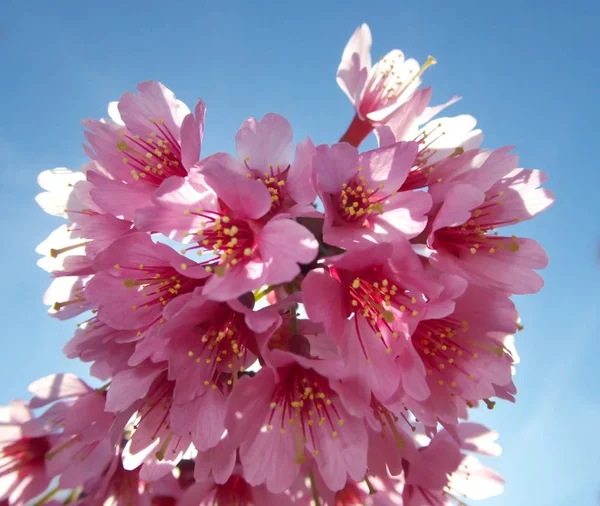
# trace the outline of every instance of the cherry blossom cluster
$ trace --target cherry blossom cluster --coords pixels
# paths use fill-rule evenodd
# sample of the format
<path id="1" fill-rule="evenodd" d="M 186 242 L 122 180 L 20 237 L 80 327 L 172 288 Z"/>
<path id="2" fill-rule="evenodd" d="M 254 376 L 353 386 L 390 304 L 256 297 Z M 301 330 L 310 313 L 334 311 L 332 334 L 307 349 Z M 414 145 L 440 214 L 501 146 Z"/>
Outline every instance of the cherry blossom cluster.
<path id="1" fill-rule="evenodd" d="M 77 320 L 76 333 L 63 349 L 67 356 L 90 364 L 90 374 L 104 386 L 93 387 L 71 374 L 50 375 L 31 384 L 29 402 L 15 401 L 3 409 L 0 430 L 0 504 L 144 505 L 331 506 L 366 505 L 443 506 L 500 494 L 504 479 L 478 461 L 474 454 L 498 455 L 497 434 L 469 420 L 469 410 L 483 404 L 492 409 L 497 399 L 514 401 L 514 335 L 521 327 L 511 295 L 539 292 L 548 256 L 536 241 L 513 234 L 513 226 L 538 214 L 554 202 L 541 171 L 521 168 L 512 148 L 482 149 L 482 134 L 471 116 L 439 117 L 440 112 L 458 99 L 431 107 L 431 88 L 420 88 L 423 72 L 436 61 L 430 57 L 422 66 L 396 49 L 372 64 L 370 29 L 364 24 L 354 32 L 343 53 L 336 80 L 355 108 L 355 117 L 339 143 L 315 145 L 309 137 L 294 144 L 290 122 L 276 113 L 246 120 L 235 135 L 236 153 L 204 153 L 205 104 L 201 99 L 192 111 L 160 82 L 144 82 L 109 106 L 109 119 L 84 121 L 88 161 L 78 171 L 58 168 L 40 173 L 38 202 L 45 211 L 66 220 L 38 247 L 40 266 L 51 273 L 52 282 L 44 297 L 53 318 Z M 379 147 L 361 152 L 358 145 L 373 131 Z"/>

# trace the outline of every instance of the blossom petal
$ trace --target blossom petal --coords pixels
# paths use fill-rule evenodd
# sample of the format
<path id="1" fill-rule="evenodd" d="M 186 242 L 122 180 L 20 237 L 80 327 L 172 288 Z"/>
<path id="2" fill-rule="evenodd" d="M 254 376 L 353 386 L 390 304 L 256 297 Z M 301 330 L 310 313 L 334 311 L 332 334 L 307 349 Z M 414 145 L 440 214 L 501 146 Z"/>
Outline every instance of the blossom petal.
<path id="1" fill-rule="evenodd" d="M 282 171 L 286 169 L 290 162 L 293 148 L 292 142 L 293 134 L 291 125 L 284 117 L 274 113 L 268 113 L 259 121 L 253 118 L 246 120 L 236 134 L 237 155 L 240 161 L 245 163 L 251 170 L 256 171 L 262 176 L 263 172 L 268 171 L 270 166 L 275 167 L 281 167 Z"/>
<path id="2" fill-rule="evenodd" d="M 53 374 L 37 380 L 29 385 L 28 390 L 34 397 L 30 400 L 30 407 L 33 409 L 39 408 L 57 400 L 80 396 L 93 391 L 88 385 L 76 376 L 72 374 L 67 373 L 65 374 Z"/>
<path id="3" fill-rule="evenodd" d="M 299 264 L 309 264 L 317 255 L 319 246 L 317 241 L 313 235 L 308 229 L 294 221 L 287 219 L 276 219 L 269 222 L 258 234 L 257 239 L 260 254 L 266 265 L 267 272 L 266 277 L 266 284 L 278 284 L 291 281 L 300 273 Z"/>

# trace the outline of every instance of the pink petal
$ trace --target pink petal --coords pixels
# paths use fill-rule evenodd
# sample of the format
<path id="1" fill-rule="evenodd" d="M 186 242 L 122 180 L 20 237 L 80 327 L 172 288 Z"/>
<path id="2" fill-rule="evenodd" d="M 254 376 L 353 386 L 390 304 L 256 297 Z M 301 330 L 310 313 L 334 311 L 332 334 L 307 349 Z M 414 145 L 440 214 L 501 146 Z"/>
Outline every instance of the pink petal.
<path id="1" fill-rule="evenodd" d="M 274 429 L 269 431 L 262 431 L 251 440 L 243 443 L 240 449 L 240 457 L 244 471 L 244 478 L 249 484 L 256 486 L 265 483 L 268 490 L 273 493 L 282 493 L 291 487 L 300 471 L 300 465 L 295 462 L 296 452 L 296 436 L 294 432 L 289 430 L 282 434 L 277 428 L 277 416 L 273 423 Z"/>
<path id="2" fill-rule="evenodd" d="M 432 87 L 428 88 L 417 90 L 410 99 L 394 112 L 384 125 L 379 126 L 374 130 L 380 147 L 385 147 L 403 140 L 407 140 L 407 134 L 425 109 L 431 98 L 432 92 Z"/>
<path id="3" fill-rule="evenodd" d="M 35 381 L 29 385 L 28 390 L 34 397 L 30 400 L 30 407 L 33 409 L 39 408 L 57 400 L 81 396 L 93 391 L 88 385 L 76 376 L 72 374 L 67 373 L 65 374 L 56 374 L 50 375 Z"/>
<path id="4" fill-rule="evenodd" d="M 283 171 L 290 163 L 293 147 L 292 142 L 293 134 L 291 124 L 283 117 L 274 113 L 269 113 L 259 121 L 253 118 L 246 120 L 239 129 L 236 135 L 237 154 L 240 161 L 245 163 L 251 170 L 259 172 L 262 176 L 263 172 L 268 171 L 270 164 L 274 167 L 280 166 Z"/>
<path id="5" fill-rule="evenodd" d="M 150 185 L 141 183 L 125 183 L 119 180 L 112 180 L 106 179 L 102 184 L 91 191 L 91 196 L 95 204 L 105 212 L 130 221 L 134 219 L 135 213 L 138 209 L 151 205 L 151 197 L 156 188 Z"/>
<path id="6" fill-rule="evenodd" d="M 275 385 L 276 378 L 275 372 L 268 368 L 262 368 L 256 376 L 252 378 L 245 376 L 240 379 L 230 395 L 227 408 L 225 423 L 228 429 L 231 444 L 238 445 L 249 437 L 259 432 L 263 426 L 270 410 L 269 405 Z M 248 399 L 253 399 L 252 403 L 247 402 Z"/>
<path id="7" fill-rule="evenodd" d="M 171 419 L 174 432 L 181 435 L 191 432 L 193 442 L 198 451 L 203 452 L 211 448 L 215 447 L 221 438 L 225 429 L 224 421 L 226 408 L 226 399 L 223 394 L 218 390 L 208 389 L 204 395 L 195 399 L 192 402 L 180 405 L 173 405 L 171 408 Z"/>
<path id="8" fill-rule="evenodd" d="M 480 424 L 464 422 L 459 424 L 457 429 L 462 442 L 461 446 L 464 450 L 476 452 L 483 455 L 492 456 L 499 456 L 502 452 L 502 448 L 495 442 L 499 437 L 498 433 Z"/>
<path id="9" fill-rule="evenodd" d="M 388 355 L 381 339 L 375 337 L 374 332 L 363 317 L 355 316 L 352 320 L 348 321 L 345 328 L 345 339 L 341 341 L 340 345 L 349 375 L 358 375 L 368 386 L 377 398 L 385 402 L 397 389 L 399 384 L 401 371 L 394 362 L 393 354 Z"/>
<path id="10" fill-rule="evenodd" d="M 106 410 L 112 412 L 118 412 L 126 409 L 137 400 L 143 398 L 148 392 L 154 380 L 165 370 L 160 367 L 148 366 L 124 370 L 118 373 L 113 379 L 109 388 L 106 401 Z"/>
<path id="11" fill-rule="evenodd" d="M 367 463 L 367 453 L 368 443 L 366 430 L 363 420 L 349 416 L 344 416 L 344 413 L 340 413 L 344 421 L 343 426 L 335 429 L 340 435 L 334 439 L 331 432 L 326 430 L 315 430 L 315 437 L 319 454 L 315 457 L 322 477 L 328 488 L 333 491 L 340 490 L 345 486 L 348 476 L 356 481 L 361 480 L 365 475 Z"/>
<path id="12" fill-rule="evenodd" d="M 181 158 L 184 168 L 188 169 L 198 162 L 200 158 L 202 139 L 203 135 L 206 105 L 200 98 L 195 110 L 194 115 L 190 114 L 185 117 L 181 126 Z"/>
<path id="13" fill-rule="evenodd" d="M 277 311 L 273 308 L 268 306 L 257 311 L 248 308 L 238 300 L 236 299 L 228 301 L 228 305 L 237 312 L 245 314 L 245 322 L 248 327 L 255 332 L 260 333 L 265 332 L 274 327 L 278 328 L 281 322 L 281 317 Z"/>
<path id="14" fill-rule="evenodd" d="M 266 265 L 266 284 L 278 284 L 291 281 L 301 272 L 298 264 L 308 264 L 317 256 L 319 245 L 314 236 L 307 228 L 289 219 L 277 219 L 269 221 L 256 238 L 261 256 Z"/>
<path id="15" fill-rule="evenodd" d="M 321 269 L 316 269 L 309 272 L 302 283 L 303 298 L 307 314 L 312 321 L 317 322 L 323 322 L 330 335 L 335 338 L 341 334 L 345 326 L 347 317 L 343 303 L 343 298 L 344 294 L 340 283 L 335 280 L 325 271 Z M 335 334 L 330 331 L 337 330 Z"/>
<path id="16" fill-rule="evenodd" d="M 172 91 L 167 88 L 161 83 L 154 81 L 146 81 L 137 85 L 137 95 L 131 92 L 126 92 L 119 101 L 118 107 L 121 118 L 131 132 L 144 138 L 148 138 L 152 132 L 156 131 L 155 124 L 161 120 L 164 122 L 162 128 L 169 131 L 176 141 L 180 142 L 180 128 L 184 119 L 190 112 L 189 108 L 182 102 L 176 99 Z"/>
<path id="17" fill-rule="evenodd" d="M 259 261 L 249 261 L 249 262 L 235 266 L 227 270 L 223 276 L 214 275 L 210 277 L 203 289 L 203 293 L 207 298 L 217 301 L 225 301 L 236 298 L 247 292 L 253 291 L 259 288 L 265 284 L 266 274 L 266 267 L 264 263 Z"/>
<path id="18" fill-rule="evenodd" d="M 313 170 L 318 182 L 319 189 L 327 193 L 337 194 L 341 191 L 343 183 L 346 183 L 356 175 L 359 164 L 358 150 L 354 147 L 347 143 L 339 143 L 331 146 L 323 145 L 316 146 L 316 152 L 313 162 Z"/>
<path id="19" fill-rule="evenodd" d="M 372 224 L 373 230 L 376 234 L 384 234 L 378 236 L 378 239 L 384 241 L 397 239 L 399 234 L 409 239 L 415 237 L 422 232 L 427 224 L 428 220 L 427 214 L 431 207 L 431 198 L 428 193 L 421 191 L 410 191 L 406 192 L 399 192 L 387 199 L 384 205 L 384 213 L 371 219 L 369 224 Z"/>
<path id="20" fill-rule="evenodd" d="M 418 152 L 418 143 L 414 142 L 400 142 L 389 146 L 372 150 L 359 155 L 358 165 L 364 168 L 363 174 L 366 178 L 367 183 L 371 188 L 375 189 L 383 185 L 381 189 L 384 194 L 390 194 L 400 188 L 407 176 L 410 169 L 414 164 L 416 156 Z"/>
<path id="21" fill-rule="evenodd" d="M 337 82 L 340 87 L 348 97 L 357 110 L 361 94 L 368 76 L 368 72 L 371 66 L 371 57 L 370 52 L 372 41 L 371 33 L 367 24 L 363 24 L 356 29 L 345 47 L 340 64 L 337 71 Z"/>
<path id="22" fill-rule="evenodd" d="M 190 181 L 179 177 L 172 177 L 165 180 L 152 196 L 152 202 L 150 206 L 137 211 L 135 215 L 135 225 L 138 230 L 149 232 L 160 232 L 172 239 L 183 241 L 187 236 L 188 232 L 199 230 L 205 219 L 197 214 L 189 212 L 199 208 L 205 210 L 219 210 L 217 199 L 213 191 L 204 185 L 196 178 L 193 185 Z"/>
<path id="23" fill-rule="evenodd" d="M 536 293 L 543 287 L 544 283 L 542 277 L 533 271 L 547 267 L 548 257 L 541 245 L 530 239 L 518 238 L 506 240 L 515 243 L 520 247 L 517 251 L 511 251 L 504 249 L 493 254 L 483 251 L 479 254 L 472 255 L 467 253 L 459 257 L 443 252 L 436 252 L 429 258 L 432 265 L 441 270 L 467 278 L 471 282 L 483 286 L 496 288 L 508 293 L 519 294 Z"/>
<path id="24" fill-rule="evenodd" d="M 442 205 L 434 219 L 432 225 L 432 233 L 444 227 L 454 227 L 459 226 L 466 222 L 471 216 L 471 211 L 480 205 L 485 199 L 485 194 L 480 190 L 472 185 L 460 184 L 455 184 L 448 192 Z"/>
<path id="25" fill-rule="evenodd" d="M 418 401 L 422 401 L 428 398 L 431 392 L 427 384 L 425 367 L 421 359 L 410 343 L 408 343 L 397 359 L 397 364 L 398 368 L 401 372 L 402 377 L 401 382 L 401 387 L 409 396 Z"/>
<path id="26" fill-rule="evenodd" d="M 202 168 L 202 173 L 205 177 L 207 184 L 215 191 L 219 198 L 225 202 L 229 208 L 246 218 L 253 219 L 258 219 L 265 215 L 271 208 L 271 197 L 265 185 L 261 182 L 255 180 L 235 173 L 223 166 L 218 159 L 214 159 L 206 161 Z"/>
<path id="27" fill-rule="evenodd" d="M 294 160 L 288 172 L 286 186 L 290 196 L 296 203 L 307 206 L 313 203 L 316 198 L 316 191 L 312 183 L 312 167 L 316 149 L 310 138 L 297 144 Z"/>

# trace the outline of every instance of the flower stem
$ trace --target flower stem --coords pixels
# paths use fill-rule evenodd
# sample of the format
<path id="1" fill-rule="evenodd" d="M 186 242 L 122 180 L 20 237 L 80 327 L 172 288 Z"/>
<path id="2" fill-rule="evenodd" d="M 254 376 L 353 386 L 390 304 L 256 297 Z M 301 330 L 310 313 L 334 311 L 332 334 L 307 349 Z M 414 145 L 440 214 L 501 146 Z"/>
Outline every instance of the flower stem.
<path id="1" fill-rule="evenodd" d="M 368 477 L 369 476 L 365 476 L 364 480 L 369 490 L 369 494 L 372 495 L 376 494 L 377 492 L 377 491 L 373 486 Z"/>
<path id="2" fill-rule="evenodd" d="M 261 299 L 277 288 L 277 285 L 270 285 L 262 291 L 255 294 L 255 301 L 257 301 Z"/>
<path id="3" fill-rule="evenodd" d="M 316 506 L 321 506 L 320 496 L 319 495 L 314 475 L 312 468 L 311 470 L 310 468 L 308 473 L 310 481 L 313 498 L 315 505 Z"/>
<path id="4" fill-rule="evenodd" d="M 47 493 L 35 503 L 34 502 L 34 506 L 41 506 L 47 502 L 59 492 L 59 488 L 57 485 L 57 487 L 51 490 Z"/>

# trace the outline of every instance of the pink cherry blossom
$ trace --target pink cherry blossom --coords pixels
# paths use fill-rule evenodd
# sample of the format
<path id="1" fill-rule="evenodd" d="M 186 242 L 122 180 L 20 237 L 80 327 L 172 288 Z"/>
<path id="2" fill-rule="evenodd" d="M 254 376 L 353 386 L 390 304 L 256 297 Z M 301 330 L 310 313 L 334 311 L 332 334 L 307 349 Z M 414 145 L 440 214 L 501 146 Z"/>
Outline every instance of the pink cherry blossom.
<path id="1" fill-rule="evenodd" d="M 263 339 L 268 337 L 281 323 L 281 317 L 273 308 L 268 306 L 258 311 L 252 311 L 236 300 L 225 303 L 213 302 L 201 296 L 190 295 L 181 307 L 173 314 L 167 314 L 168 322 L 161 328 L 160 337 L 169 341 L 169 378 L 176 382 L 174 397 L 176 403 L 184 403 L 204 394 L 214 388 L 221 388 L 226 384 L 231 385 L 238 375 L 254 362 L 258 353 L 258 334 Z"/>
<path id="2" fill-rule="evenodd" d="M 348 248 L 363 241 L 380 242 L 390 242 L 400 237 L 412 238 L 419 234 L 427 224 L 426 213 L 430 210 L 431 202 L 430 197 L 424 192 L 398 192 L 414 162 L 417 149 L 417 143 L 396 143 L 390 146 L 359 154 L 357 149 L 345 143 L 336 144 L 330 147 L 322 145 L 317 148 L 317 153 L 313 162 L 319 195 L 325 208 L 325 219 L 323 227 L 323 238 L 327 244 Z"/>
<path id="3" fill-rule="evenodd" d="M 8 499 L 9 504 L 25 504 L 43 492 L 48 486 L 52 478 L 46 467 L 46 456 L 55 439 L 41 427 L 27 427 L 33 419 L 33 414 L 25 403 L 21 401 L 12 401 L 10 405 L 2 408 L 0 422 L 0 500 Z"/>
<path id="4" fill-rule="evenodd" d="M 135 209 L 148 206 L 153 191 L 171 176 L 185 177 L 192 166 L 199 161 L 204 124 L 205 104 L 200 100 L 196 107 L 194 114 L 163 85 L 152 80 L 138 85 L 137 95 L 127 91 L 118 102 L 121 123 L 110 120 L 84 120 L 87 141 L 91 144 L 85 149 L 88 156 L 102 165 L 106 171 L 105 175 L 94 175 L 92 181 L 97 187 L 92 196 L 96 203 L 115 216 L 124 215 L 127 219 Z M 114 194 L 122 194 L 135 202 L 134 206 L 125 199 L 114 200 Z"/>
<path id="5" fill-rule="evenodd" d="M 460 504 L 464 504 L 459 497 L 482 499 L 497 495 L 502 492 L 504 481 L 501 476 L 483 465 L 473 456 L 462 453 L 461 449 L 487 454 L 497 454 L 493 438 L 488 437 L 484 428 L 475 424 L 465 424 L 468 426 L 459 430 L 460 445 L 443 430 L 422 451 L 423 461 L 419 464 L 409 465 L 406 475 L 406 481 L 403 492 L 404 505 L 421 506 L 425 504 L 444 506 L 451 498 Z M 468 441 L 473 434 L 477 435 L 472 442 Z"/>
<path id="6" fill-rule="evenodd" d="M 516 322 L 517 314 L 513 304 L 506 294 L 471 285 L 464 294 L 457 298 L 454 311 L 446 316 L 442 313 L 435 318 L 421 320 L 412 336 L 412 342 L 427 370 L 427 383 L 432 395 L 423 403 L 409 403 L 420 421 L 430 426 L 436 426 L 436 416 L 448 423 L 457 423 L 458 407 L 454 405 L 460 399 L 469 405 L 485 399 L 489 406 L 494 406 L 488 398 L 495 395 L 495 385 L 502 386 L 511 383 L 512 355 L 503 347 L 502 336 L 516 332 Z"/>
<path id="7" fill-rule="evenodd" d="M 166 305 L 180 294 L 188 293 L 203 285 L 208 274 L 202 270 L 195 270 L 202 278 L 196 279 L 185 276 L 189 264 L 191 273 L 194 263 L 165 244 L 154 243 L 146 233 L 133 233 L 116 241 L 96 258 L 94 266 L 98 272 L 86 287 L 85 292 L 86 300 L 91 301 L 98 307 L 98 319 L 116 329 L 143 329 L 161 320 L 163 311 Z"/>
<path id="8" fill-rule="evenodd" d="M 262 368 L 254 378 L 243 377 L 231 394 L 226 420 L 232 439 L 240 443 L 240 456 L 246 481 L 252 485 L 265 484 L 270 492 L 279 493 L 289 488 L 298 476 L 300 465 L 308 459 L 313 459 L 328 487 L 332 490 L 342 489 L 349 475 L 352 479 L 361 479 L 366 469 L 367 438 L 363 421 L 350 415 L 329 380 L 309 367 L 318 365 L 321 371 L 327 368 L 323 363 L 276 350 L 272 353 L 280 365 L 276 369 Z M 248 397 L 255 400 L 251 403 L 247 402 Z"/>
<path id="9" fill-rule="evenodd" d="M 189 412 L 196 406 L 188 406 L 187 410 L 173 409 L 173 393 L 174 383 L 167 380 L 167 373 L 162 364 L 144 364 L 140 367 L 119 372 L 114 378 L 108 393 L 106 407 L 107 411 L 128 415 L 126 419 L 135 414 L 134 430 L 123 451 L 123 467 L 128 470 L 133 470 L 141 465 L 140 478 L 151 482 L 166 475 L 176 466 L 191 445 Z M 176 432 L 175 427 L 181 429 Z"/>
<path id="10" fill-rule="evenodd" d="M 394 49 L 376 63 L 372 65 L 370 52 L 372 41 L 371 33 L 368 25 L 362 24 L 354 33 L 345 47 L 337 73 L 337 83 L 350 100 L 356 112 L 356 118 L 346 134 L 346 140 L 356 146 L 369 132 L 374 124 L 385 122 L 396 109 L 409 100 L 421 83 L 421 74 L 436 61 L 431 55 L 421 67 L 415 59 L 406 59 L 400 50 Z M 361 131 L 355 139 L 354 132 Z"/>
<path id="11" fill-rule="evenodd" d="M 434 252 L 429 261 L 438 269 L 461 276 L 473 283 L 517 294 L 534 293 L 543 287 L 543 279 L 533 271 L 545 268 L 549 260 L 542 247 L 532 239 L 495 235 L 495 230 L 533 217 L 550 206 L 553 201 L 552 192 L 538 187 L 546 180 L 543 172 L 524 169 L 515 169 L 484 192 L 471 184 L 456 184 L 449 189 L 442 204 L 432 220 L 427 244 Z"/>
<path id="12" fill-rule="evenodd" d="M 39 420 L 61 430 L 59 435 L 55 436 L 54 442 L 45 455 L 48 472 L 53 476 L 60 476 L 60 486 L 64 488 L 74 488 L 103 470 L 110 460 L 112 443 L 110 434 L 114 421 L 114 415 L 104 412 L 106 392 L 94 390 L 78 378 L 69 374 L 50 375 L 29 385 L 29 390 L 34 396 L 29 405 L 36 408 L 60 401 L 42 415 Z"/>
<path id="13" fill-rule="evenodd" d="M 128 367 L 128 362 L 134 352 L 131 343 L 139 340 L 143 336 L 139 336 L 136 330 L 116 330 L 100 321 L 95 315 L 90 319 L 80 324 L 74 336 L 64 347 L 63 351 L 68 358 L 78 358 L 84 362 L 92 362 L 90 371 L 93 376 L 102 380 L 107 380 L 118 372 Z"/>
<path id="14" fill-rule="evenodd" d="M 82 315 L 64 353 L 89 364 L 91 375 L 105 383 L 95 388 L 72 374 L 53 374 L 30 384 L 30 403 L 15 401 L 0 414 L 0 506 L 47 505 L 191 506 L 220 504 L 282 506 L 437 506 L 494 496 L 502 491 L 503 479 L 473 456 L 499 456 L 498 434 L 466 420 L 479 404 L 492 409 L 498 399 L 515 402 L 516 331 L 523 329 L 511 295 L 537 292 L 544 282 L 536 272 L 547 265 L 546 253 L 534 240 L 496 231 L 537 215 L 554 202 L 541 171 L 521 168 L 512 147 L 481 150 L 482 134 L 472 116 L 436 117 L 459 97 L 431 107 L 432 89 L 419 89 L 423 72 L 436 61 L 431 57 L 421 66 L 395 49 L 372 65 L 370 29 L 363 23 L 347 43 L 337 74 L 338 83 L 354 105 L 355 117 L 338 144 L 314 146 L 310 137 L 295 145 L 291 123 L 274 112 L 244 121 L 235 135 L 235 156 L 220 151 L 201 158 L 206 104 L 200 100 L 193 113 L 162 84 L 148 80 L 109 105 L 109 119 L 84 121 L 89 161 L 76 172 L 61 167 L 40 173 L 38 203 L 46 212 L 66 220 L 38 246 L 39 264 L 53 279 L 43 299 L 51 315 L 62 320 Z M 373 129 L 380 147 L 361 153 L 357 147 Z"/>
<path id="15" fill-rule="evenodd" d="M 90 480 L 84 484 L 83 490 L 86 496 L 89 497 L 90 504 L 104 504 L 107 499 L 111 498 L 113 502 L 116 506 L 150 506 L 150 499 L 145 492 L 139 477 L 140 468 L 131 471 L 124 469 L 122 462 L 122 457 L 119 451 L 114 455 L 105 470 L 94 479 Z"/>
<path id="16" fill-rule="evenodd" d="M 442 287 L 435 279 L 428 276 L 419 257 L 415 254 L 407 241 L 403 240 L 360 248 L 327 260 L 325 269 L 313 270 L 306 277 L 302 286 L 308 316 L 314 321 L 323 322 L 327 332 L 336 339 L 346 361 L 349 373 L 363 378 L 379 399 L 385 400 L 395 391 L 401 381 L 419 398 L 427 398 L 428 392 L 425 382 L 425 371 L 413 348 L 407 345 L 407 338 L 429 309 L 424 297 L 434 298 L 441 294 Z"/>
<path id="17" fill-rule="evenodd" d="M 312 167 L 311 163 L 315 148 L 309 138 L 297 145 L 294 161 L 292 163 L 292 127 L 286 119 L 277 114 L 269 113 L 259 121 L 253 118 L 246 120 L 236 134 L 238 164 L 233 158 L 223 160 L 224 164 L 234 171 L 264 183 L 271 195 L 272 202 L 271 212 L 287 210 L 301 214 L 305 213 L 314 214 L 314 209 L 310 206 L 317 196 L 311 181 Z"/>
<path id="18" fill-rule="evenodd" d="M 94 273 L 92 265 L 93 258 L 115 240 L 131 231 L 132 223 L 105 213 L 92 201 L 90 193 L 95 187 L 85 180 L 86 175 L 102 169 L 92 162 L 83 165 L 81 172 L 60 168 L 44 171 L 38 177 L 38 183 L 47 191 L 36 196 L 37 203 L 48 213 L 68 219 L 68 224 L 57 229 L 35 250 L 45 256 L 38 264 L 55 276 L 82 276 Z"/>
<path id="19" fill-rule="evenodd" d="M 203 293 L 212 299 L 223 301 L 234 298 L 267 284 L 276 284 L 292 281 L 300 272 L 299 264 L 308 264 L 316 257 L 318 244 L 311 232 L 297 222 L 282 214 L 270 218 L 271 195 L 263 183 L 231 171 L 224 164 L 228 158 L 215 155 L 203 165 L 200 181 L 187 187 L 180 186 L 162 197 L 162 205 L 168 212 L 169 219 L 142 214 L 143 222 L 137 225 L 146 230 L 157 230 L 171 236 L 183 233 L 197 244 L 187 249 L 206 253 L 209 258 L 201 262 L 207 272 L 214 273 L 207 281 Z M 216 203 L 211 193 L 198 193 L 194 188 L 204 184 L 212 189 L 219 199 Z M 194 181 L 197 175 L 191 174 L 190 181 Z"/>
<path id="20" fill-rule="evenodd" d="M 401 141 L 412 141 L 418 143 L 418 152 L 415 162 L 401 188 L 403 190 L 418 189 L 452 180 L 457 166 L 468 166 L 477 154 L 483 137 L 481 130 L 474 130 L 477 121 L 472 116 L 466 115 L 429 119 L 448 106 L 456 102 L 458 98 L 436 107 L 426 107 L 431 94 L 430 88 L 416 92 L 412 99 L 401 106 L 384 125 L 377 127 L 375 131 L 381 147 L 385 147 Z M 470 152 L 466 156 L 458 158 L 466 152 Z"/>

